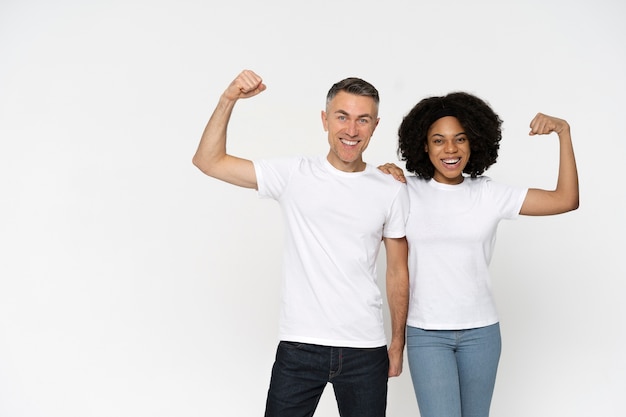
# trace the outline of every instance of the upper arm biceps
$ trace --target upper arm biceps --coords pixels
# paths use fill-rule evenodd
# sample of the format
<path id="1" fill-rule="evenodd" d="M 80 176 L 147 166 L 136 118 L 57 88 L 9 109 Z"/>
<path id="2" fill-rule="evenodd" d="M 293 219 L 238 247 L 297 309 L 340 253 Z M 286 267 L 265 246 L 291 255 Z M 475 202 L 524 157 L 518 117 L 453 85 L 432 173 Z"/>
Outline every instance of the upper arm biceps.
<path id="1" fill-rule="evenodd" d="M 253 161 L 229 155 L 225 155 L 220 161 L 203 171 L 210 176 L 225 182 L 242 187 L 257 189 L 257 180 Z"/>
<path id="2" fill-rule="evenodd" d="M 407 264 L 408 252 L 408 244 L 405 236 L 401 238 L 383 238 L 384 244 L 385 244 L 387 263 L 388 267 L 392 266 L 397 267 L 405 268 Z"/>
<path id="3" fill-rule="evenodd" d="M 568 211 L 564 202 L 560 199 L 558 194 L 554 191 L 530 188 L 528 191 L 520 210 L 520 215 L 541 216 L 559 214 Z"/>

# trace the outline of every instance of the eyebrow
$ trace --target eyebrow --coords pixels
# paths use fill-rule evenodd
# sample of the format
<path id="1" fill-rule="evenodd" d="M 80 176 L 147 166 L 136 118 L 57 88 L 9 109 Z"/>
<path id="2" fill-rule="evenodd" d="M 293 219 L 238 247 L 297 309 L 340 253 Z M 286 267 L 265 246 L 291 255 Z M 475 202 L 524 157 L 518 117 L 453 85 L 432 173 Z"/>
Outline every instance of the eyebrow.
<path id="1" fill-rule="evenodd" d="M 429 136 L 431 137 L 444 137 L 446 136 L 440 133 L 434 133 Z M 466 132 L 462 131 L 464 132 L 460 132 L 454 135 L 455 138 L 460 136 L 463 135 L 467 136 Z"/>
<path id="2" fill-rule="evenodd" d="M 368 118 L 373 120 L 374 119 L 372 115 L 365 113 L 367 114 L 357 115 L 356 118 Z M 341 114 L 346 116 L 350 116 L 351 115 L 347 112 L 343 110 L 339 109 L 334 112 L 336 114 Z"/>

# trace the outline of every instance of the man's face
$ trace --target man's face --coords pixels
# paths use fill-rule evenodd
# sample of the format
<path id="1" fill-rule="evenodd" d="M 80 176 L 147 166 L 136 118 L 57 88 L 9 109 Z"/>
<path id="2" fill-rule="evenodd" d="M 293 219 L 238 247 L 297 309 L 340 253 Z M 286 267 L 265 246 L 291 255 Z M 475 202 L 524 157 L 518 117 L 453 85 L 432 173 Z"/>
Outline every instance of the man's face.
<path id="1" fill-rule="evenodd" d="M 335 168 L 343 171 L 352 172 L 362 171 L 366 168 L 362 156 L 379 121 L 378 116 L 377 106 L 373 98 L 351 94 L 340 91 L 328 105 L 326 111 L 322 111 L 322 120 L 325 130 L 328 134 L 330 149 L 327 159 Z"/>

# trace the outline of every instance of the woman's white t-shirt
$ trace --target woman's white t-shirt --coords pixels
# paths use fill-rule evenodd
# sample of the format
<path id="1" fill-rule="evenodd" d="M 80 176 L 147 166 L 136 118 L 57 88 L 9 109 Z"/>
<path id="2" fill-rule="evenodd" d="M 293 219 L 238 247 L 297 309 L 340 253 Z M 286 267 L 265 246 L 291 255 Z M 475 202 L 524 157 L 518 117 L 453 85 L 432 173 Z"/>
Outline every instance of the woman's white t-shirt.
<path id="1" fill-rule="evenodd" d="M 407 238 L 409 245 L 410 298 L 407 325 L 432 330 L 455 330 L 482 327 L 499 322 L 492 294 L 489 267 L 495 243 L 498 223 L 503 219 L 517 218 L 528 189 L 500 184 L 485 176 L 474 178 L 467 177 L 459 185 L 447 185 L 413 176 L 407 178 L 411 210 L 407 226 Z"/>

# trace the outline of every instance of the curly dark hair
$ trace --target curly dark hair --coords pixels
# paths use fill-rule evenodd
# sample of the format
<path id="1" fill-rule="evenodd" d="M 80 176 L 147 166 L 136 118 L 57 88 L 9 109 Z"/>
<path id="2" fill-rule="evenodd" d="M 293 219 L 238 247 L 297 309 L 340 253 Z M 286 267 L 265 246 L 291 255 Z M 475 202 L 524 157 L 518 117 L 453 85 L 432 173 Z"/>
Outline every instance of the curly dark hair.
<path id="1" fill-rule="evenodd" d="M 398 131 L 399 140 L 398 149 L 398 154 L 401 160 L 406 162 L 406 169 L 418 176 L 427 179 L 433 178 L 434 168 L 425 149 L 427 142 L 427 133 L 432 124 L 441 117 L 448 116 L 453 116 L 457 118 L 464 129 L 469 141 L 471 153 L 470 158 L 463 172 L 475 178 L 496 162 L 502 136 L 501 126 L 503 122 L 485 101 L 471 94 L 464 92 L 453 92 L 443 96 L 436 96 L 423 99 L 404 117 Z"/>

